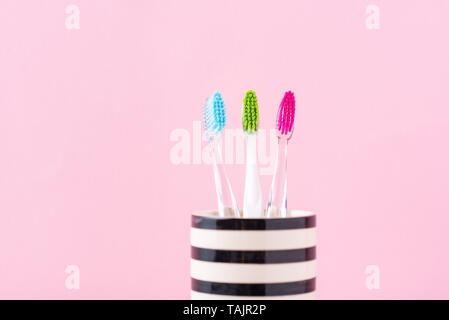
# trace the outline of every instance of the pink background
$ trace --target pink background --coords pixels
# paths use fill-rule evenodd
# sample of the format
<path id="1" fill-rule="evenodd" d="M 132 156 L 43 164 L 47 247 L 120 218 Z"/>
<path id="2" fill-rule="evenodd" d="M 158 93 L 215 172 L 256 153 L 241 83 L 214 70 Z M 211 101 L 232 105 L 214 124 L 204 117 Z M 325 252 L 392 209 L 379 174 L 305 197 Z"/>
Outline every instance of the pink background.
<path id="1" fill-rule="evenodd" d="M 298 105 L 296 127 L 289 151 L 289 207 L 314 211 L 319 215 L 318 298 L 449 298 L 449 215 L 449 89 L 449 0 L 422 1 L 278 1 L 99 1 L 33 1 L 1 0 L 0 13 L 0 298 L 125 298 L 152 299 L 189 297 L 189 213 L 216 207 L 212 169 L 206 165 L 173 165 L 170 160 L 170 132 L 180 127 L 192 132 L 192 122 L 201 119 L 202 101 L 216 89 L 221 89 L 227 106 L 230 128 L 239 128 L 242 96 L 247 89 L 255 89 L 261 105 L 261 127 L 271 129 L 283 90 L 295 90 Z M 228 171 L 241 207 L 243 188 L 243 165 L 229 165 Z M 380 267 L 380 290 L 368 290 L 365 286 L 365 266 L 373 264 Z M 72 3 L 80 8 L 80 30 L 67 30 L 65 7 Z M 65 268 L 72 264 L 80 267 L 80 290 L 67 290 Z M 367 5 L 380 6 L 380 30 L 368 30 L 365 25 Z M 262 176 L 263 189 L 267 197 L 271 176 Z"/>

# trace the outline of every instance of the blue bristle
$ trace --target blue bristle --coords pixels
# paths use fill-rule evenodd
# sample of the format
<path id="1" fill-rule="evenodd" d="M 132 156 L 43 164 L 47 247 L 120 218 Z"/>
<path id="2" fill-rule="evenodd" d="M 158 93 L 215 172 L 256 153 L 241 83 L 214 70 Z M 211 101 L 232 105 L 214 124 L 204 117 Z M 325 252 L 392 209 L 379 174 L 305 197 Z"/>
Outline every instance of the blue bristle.
<path id="1" fill-rule="evenodd" d="M 221 94 L 217 91 L 208 99 L 204 107 L 203 112 L 203 121 L 204 129 L 208 135 L 212 136 L 220 134 L 224 128 L 226 124 L 226 119 L 225 108 L 223 100 Z"/>

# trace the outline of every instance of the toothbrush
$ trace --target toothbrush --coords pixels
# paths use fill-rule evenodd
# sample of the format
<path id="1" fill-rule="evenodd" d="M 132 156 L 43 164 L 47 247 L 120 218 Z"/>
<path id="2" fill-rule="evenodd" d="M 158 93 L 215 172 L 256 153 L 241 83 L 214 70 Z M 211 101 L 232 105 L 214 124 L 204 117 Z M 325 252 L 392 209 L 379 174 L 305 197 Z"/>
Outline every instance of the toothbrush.
<path id="1" fill-rule="evenodd" d="M 295 98 L 293 92 L 287 91 L 282 100 L 278 110 L 276 126 L 277 131 L 278 143 L 277 155 L 275 169 L 273 177 L 269 199 L 266 212 L 268 217 L 287 217 L 287 145 L 293 133 L 295 114 Z"/>
<path id="2" fill-rule="evenodd" d="M 261 188 L 259 178 L 259 174 L 257 158 L 257 136 L 259 115 L 258 104 L 256 94 L 254 91 L 250 90 L 246 92 L 243 104 L 243 111 L 242 120 L 243 130 L 245 134 L 246 142 L 246 172 L 244 193 L 243 216 L 251 218 L 263 217 L 262 196 Z"/>
<path id="3" fill-rule="evenodd" d="M 221 150 L 221 135 L 226 123 L 226 116 L 224 103 L 221 95 L 217 90 L 212 96 L 207 99 L 203 109 L 203 126 L 206 137 L 209 142 L 212 158 L 218 203 L 218 212 L 220 217 L 230 216 L 239 217 L 240 215 L 231 186 L 226 174 L 222 159 Z"/>

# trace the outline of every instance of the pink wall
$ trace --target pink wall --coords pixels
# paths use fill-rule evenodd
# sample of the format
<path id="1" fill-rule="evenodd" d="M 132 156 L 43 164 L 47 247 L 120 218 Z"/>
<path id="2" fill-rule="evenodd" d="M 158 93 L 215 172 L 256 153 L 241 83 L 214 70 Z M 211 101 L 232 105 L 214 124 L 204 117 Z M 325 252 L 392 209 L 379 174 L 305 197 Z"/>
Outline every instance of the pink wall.
<path id="1" fill-rule="evenodd" d="M 189 213 L 216 207 L 211 166 L 194 164 L 174 165 L 170 160 L 170 151 L 176 143 L 168 139 L 173 130 L 185 129 L 193 135 L 192 122 L 200 119 L 203 99 L 217 89 L 222 91 L 229 115 L 228 128 L 240 128 L 241 101 L 246 90 L 255 89 L 261 105 L 261 127 L 269 129 L 273 125 L 276 109 L 285 89 L 295 90 L 298 105 L 296 126 L 289 151 L 289 201 L 291 207 L 318 213 L 318 298 L 449 298 L 449 216 L 449 89 L 449 0 L 394 1 L 366 0 L 326 1 L 102 1 L 98 0 L 48 1 L 1 0 L 0 11 L 0 298 L 189 298 Z M 228 171 L 241 206 L 243 189 L 243 165 L 228 165 Z M 80 30 L 66 29 L 66 5 L 75 4 L 80 10 Z M 69 290 L 65 285 L 67 265 L 80 266 L 80 289 Z M 365 285 L 367 265 L 379 266 L 380 289 L 369 290 Z M 380 30 L 366 28 L 367 5 L 379 6 Z M 266 198 L 271 177 L 261 176 Z"/>

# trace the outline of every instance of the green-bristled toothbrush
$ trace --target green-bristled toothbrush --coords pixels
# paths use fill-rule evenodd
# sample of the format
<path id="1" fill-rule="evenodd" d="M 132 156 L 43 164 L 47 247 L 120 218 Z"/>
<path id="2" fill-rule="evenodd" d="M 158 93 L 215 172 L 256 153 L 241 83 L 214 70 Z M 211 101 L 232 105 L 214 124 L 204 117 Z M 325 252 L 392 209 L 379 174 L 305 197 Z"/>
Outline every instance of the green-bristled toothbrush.
<path id="1" fill-rule="evenodd" d="M 257 135 L 259 120 L 259 111 L 257 98 L 255 92 L 251 90 L 246 92 L 243 102 L 242 124 L 246 139 L 246 172 L 244 193 L 243 214 L 244 217 L 251 218 L 263 217 L 262 194 L 259 177 L 257 154 Z"/>

